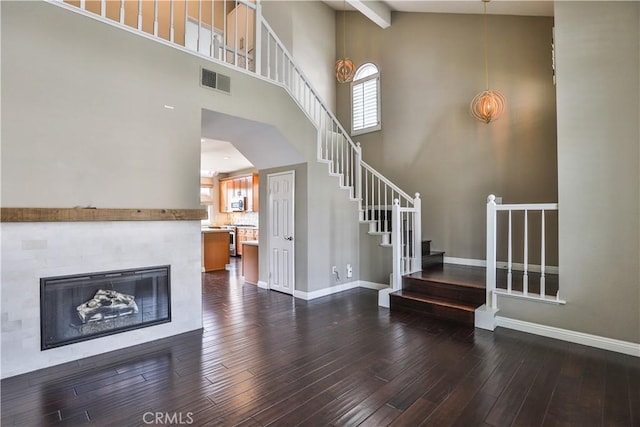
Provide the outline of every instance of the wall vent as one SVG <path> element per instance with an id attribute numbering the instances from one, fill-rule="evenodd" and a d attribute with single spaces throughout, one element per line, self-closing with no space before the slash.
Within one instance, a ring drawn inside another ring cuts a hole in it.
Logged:
<path id="1" fill-rule="evenodd" d="M 201 67 L 201 84 L 202 86 L 218 90 L 226 93 L 230 93 L 230 77 L 215 72 Z"/>

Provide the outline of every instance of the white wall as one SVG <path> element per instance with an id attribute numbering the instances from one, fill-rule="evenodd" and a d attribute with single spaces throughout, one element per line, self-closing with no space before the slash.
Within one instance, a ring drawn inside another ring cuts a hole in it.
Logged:
<path id="1" fill-rule="evenodd" d="M 640 128 L 640 4 L 636 2 L 555 2 L 555 21 L 557 77 L 559 209 L 560 237 L 560 285 L 562 297 L 568 301 L 566 306 L 535 305 L 504 299 L 499 300 L 502 315 L 514 318 L 632 342 L 640 343 Z"/>
<path id="2" fill-rule="evenodd" d="M 200 269 L 200 221 L 177 221 L 54 223 L 0 223 L 2 252 L 0 280 L 2 284 L 1 300 L 2 314 L 1 357 L 1 374 L 2 378 L 186 332 L 202 327 L 202 299 Z M 40 351 L 40 278 L 46 277 L 145 267 L 159 265 L 171 265 L 171 282 L 172 322 L 46 350 Z"/>

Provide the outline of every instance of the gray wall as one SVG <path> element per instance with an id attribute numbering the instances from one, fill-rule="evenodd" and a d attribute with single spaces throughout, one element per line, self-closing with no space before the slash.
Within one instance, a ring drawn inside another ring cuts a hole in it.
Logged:
<path id="1" fill-rule="evenodd" d="M 335 26 L 334 11 L 327 5 L 319 1 L 289 1 L 267 0 L 262 2 L 263 6 L 263 15 L 292 56 L 295 62 L 309 79 L 316 91 L 331 111 L 335 111 L 336 97 L 335 81 L 332 70 L 336 59 L 335 48 Z"/>
<path id="2" fill-rule="evenodd" d="M 313 161 L 308 163 L 260 170 L 260 193 L 265 196 L 260 198 L 260 221 L 261 235 L 260 256 L 260 280 L 268 283 L 268 248 L 266 239 L 267 221 L 266 213 L 268 209 L 267 202 L 267 174 L 295 170 L 295 290 L 309 292 L 360 279 L 359 254 L 358 207 L 356 202 L 350 201 L 346 190 L 334 191 L 338 186 L 338 179 L 328 175 L 327 165 Z M 346 264 L 351 264 L 353 269 L 353 277 L 346 278 Z M 340 277 L 338 281 L 332 273 L 332 266 L 336 266 Z"/>
<path id="3" fill-rule="evenodd" d="M 640 43 L 640 4 L 633 2 L 555 2 L 557 64 L 558 139 L 561 291 L 568 303 L 565 307 L 527 305 L 513 301 L 500 301 L 502 315 L 638 343 L 640 339 Z"/>
<path id="4" fill-rule="evenodd" d="M 348 190 L 333 191 L 339 185 L 339 178 L 328 175 L 328 164 L 312 162 L 308 166 L 308 174 L 310 183 L 314 183 L 313 187 L 308 185 L 309 284 L 309 292 L 327 287 L 327 282 L 331 286 L 342 283 L 358 280 L 362 268 L 359 264 L 359 237 L 358 204 L 350 200 Z M 353 278 L 346 278 L 346 264 L 351 264 L 353 268 Z M 340 277 L 338 281 L 332 273 L 332 266 L 336 266 Z M 326 252 L 319 248 L 327 248 Z"/>
<path id="5" fill-rule="evenodd" d="M 394 13 L 392 26 L 384 31 L 359 14 L 347 13 L 347 53 L 357 66 L 370 61 L 378 65 L 381 77 L 382 130 L 353 138 L 362 143 L 364 159 L 408 193 L 421 192 L 423 203 L 422 231 L 424 239 L 433 239 L 433 248 L 446 251 L 449 257 L 485 259 L 485 198 L 492 193 L 502 196 L 505 203 L 557 202 L 557 189 L 555 95 L 551 67 L 551 44 L 553 19 L 548 17 L 488 16 L 490 87 L 504 92 L 508 106 L 502 118 L 488 125 L 477 121 L 470 116 L 469 103 L 475 95 L 484 89 L 484 63 L 481 15 Z M 350 129 L 350 84 L 338 85 L 337 94 L 339 119 Z M 547 264 L 558 265 L 554 236 L 549 236 Z M 336 40 L 341 53 L 342 25 L 336 25 Z M 379 270 L 379 264 L 362 264 L 363 270 Z M 374 276 L 388 279 L 387 271 L 377 271 Z M 533 250 L 537 242 L 532 238 L 532 252 L 539 253 L 539 249 Z M 378 251 L 373 246 L 365 251 Z"/>

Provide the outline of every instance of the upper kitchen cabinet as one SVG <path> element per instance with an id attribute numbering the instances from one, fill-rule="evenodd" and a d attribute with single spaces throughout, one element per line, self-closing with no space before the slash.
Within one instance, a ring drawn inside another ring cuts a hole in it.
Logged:
<path id="1" fill-rule="evenodd" d="M 234 211 L 231 206 L 232 200 L 239 198 L 244 198 L 245 207 L 244 211 L 257 212 L 259 207 L 258 180 L 258 174 L 246 175 L 220 179 L 220 212 L 230 212 Z"/>

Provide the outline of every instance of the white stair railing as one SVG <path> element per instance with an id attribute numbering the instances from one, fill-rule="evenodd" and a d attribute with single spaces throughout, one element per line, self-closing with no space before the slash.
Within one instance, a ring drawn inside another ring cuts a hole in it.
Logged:
<path id="1" fill-rule="evenodd" d="M 169 0 L 120 0 L 118 12 L 109 12 L 105 0 L 98 2 L 80 1 L 79 6 L 59 0 L 45 0 L 103 21 L 169 44 L 181 46 L 213 60 L 256 75 L 282 86 L 287 91 L 318 130 L 317 160 L 328 164 L 330 174 L 339 177 L 339 187 L 349 190 L 351 199 L 360 202 L 359 221 L 369 222 L 369 232 L 381 236 L 381 246 L 393 246 L 393 289 L 400 289 L 401 276 L 420 269 L 421 255 L 421 205 L 419 195 L 412 198 L 362 160 L 362 150 L 359 144 L 355 144 L 335 116 L 323 101 L 268 23 L 262 18 L 261 1 L 238 0 L 230 1 L 194 0 L 189 2 Z M 136 26 L 131 25 L 126 18 L 126 4 L 136 4 Z M 144 28 L 144 12 L 153 14 L 153 28 Z M 215 26 L 222 20 L 222 29 Z"/>
<path id="2" fill-rule="evenodd" d="M 546 286 L 546 279 L 548 267 L 546 263 L 546 244 L 547 236 L 545 216 L 545 212 L 558 210 L 558 203 L 528 204 L 497 204 L 495 195 L 489 195 L 487 200 L 486 273 L 486 306 L 490 309 L 497 309 L 497 295 L 502 295 L 536 301 L 559 304 L 567 303 L 560 298 L 560 288 L 555 295 L 550 295 Z M 529 286 L 529 278 L 531 270 L 529 248 L 529 212 L 540 212 L 540 266 L 536 270 L 536 276 L 539 276 L 539 291 L 535 293 L 531 292 Z M 522 212 L 524 216 L 523 241 L 522 253 L 523 257 L 522 290 L 513 290 L 513 272 L 514 268 L 513 257 L 513 212 Z M 497 227 L 499 211 L 506 211 L 508 215 L 507 257 L 506 270 L 506 288 L 497 288 Z"/>

